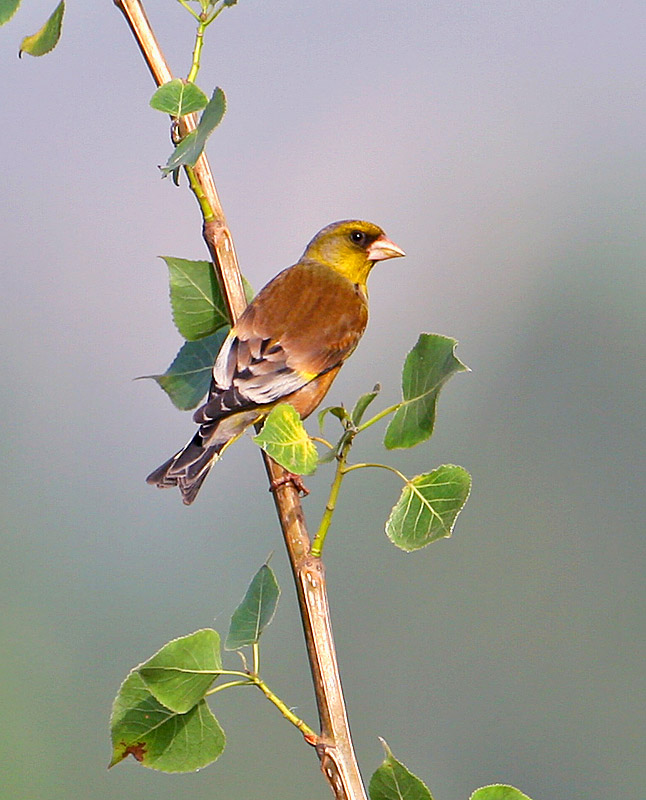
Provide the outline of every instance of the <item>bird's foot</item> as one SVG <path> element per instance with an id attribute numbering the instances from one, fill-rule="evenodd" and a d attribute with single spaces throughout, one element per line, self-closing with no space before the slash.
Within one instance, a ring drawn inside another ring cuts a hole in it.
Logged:
<path id="1" fill-rule="evenodd" d="M 306 496 L 310 493 L 303 481 L 302 476 L 288 471 L 286 471 L 283 475 L 271 481 L 269 491 L 274 492 L 281 486 L 291 482 L 301 496 Z"/>

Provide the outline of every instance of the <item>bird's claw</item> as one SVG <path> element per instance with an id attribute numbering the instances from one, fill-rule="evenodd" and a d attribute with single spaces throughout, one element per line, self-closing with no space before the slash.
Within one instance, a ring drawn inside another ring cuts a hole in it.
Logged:
<path id="1" fill-rule="evenodd" d="M 301 496 L 306 496 L 310 494 L 309 490 L 304 484 L 302 476 L 288 471 L 286 471 L 283 475 L 271 481 L 269 491 L 274 492 L 280 487 L 288 483 L 292 484 Z"/>

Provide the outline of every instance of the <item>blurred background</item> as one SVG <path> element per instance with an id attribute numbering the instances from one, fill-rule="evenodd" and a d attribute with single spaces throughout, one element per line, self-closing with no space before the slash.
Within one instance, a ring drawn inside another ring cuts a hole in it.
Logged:
<path id="1" fill-rule="evenodd" d="M 210 27 L 198 83 L 210 94 L 216 84 L 227 92 L 229 111 L 207 148 L 244 272 L 256 289 L 297 258 L 315 231 L 337 218 L 360 217 L 378 222 L 409 256 L 376 267 L 371 278 L 371 324 L 362 344 L 331 390 L 329 401 L 350 403 L 380 380 L 382 406 L 397 401 L 402 361 L 422 330 L 457 337 L 459 357 L 474 371 L 454 377 L 441 396 L 435 438 L 390 458 L 410 476 L 452 462 L 471 470 L 475 488 L 452 537 L 410 556 L 395 550 L 382 528 L 401 487 L 388 473 L 356 474 L 347 481 L 326 550 L 335 633 L 357 751 L 366 779 L 383 758 L 378 736 L 430 787 L 436 800 L 464 800 L 478 785 L 512 782 L 536 800 L 644 797 L 644 336 L 646 12 L 643 2 L 423 2 L 348 0 L 341 4 L 242 0 Z M 56 3 L 32 0 L 0 32 L 4 158 L 0 194 L 4 262 L 0 320 L 4 353 L 0 411 L 5 468 L 1 487 L 2 657 L 1 797 L 23 800 L 224 797 L 328 798 L 315 756 L 258 692 L 224 692 L 213 706 L 230 742 L 218 763 L 194 775 L 165 777 L 128 760 L 109 772 L 109 707 L 124 675 L 170 639 L 211 624 L 223 632 L 251 577 L 271 550 L 284 595 L 263 647 L 264 678 L 311 725 L 317 722 L 294 596 L 260 459 L 249 440 L 229 451 L 189 510 L 174 492 L 157 492 L 143 482 L 147 473 L 186 441 L 194 426 L 153 383 L 132 378 L 165 370 L 181 343 L 170 319 L 164 255 L 205 258 L 197 206 L 188 192 L 160 179 L 157 167 L 169 156 L 168 120 L 147 106 L 154 87 L 124 20 L 111 1 L 69 4 L 60 46 L 44 59 L 15 58 L 22 36 L 39 28 Z M 175 72 L 187 74 L 193 41 L 192 20 L 176 0 L 148 0 L 147 11 Z M 322 510 L 332 473 L 320 469 L 304 507 L 313 527 Z M 355 447 L 356 460 L 383 459 L 379 430 Z"/>

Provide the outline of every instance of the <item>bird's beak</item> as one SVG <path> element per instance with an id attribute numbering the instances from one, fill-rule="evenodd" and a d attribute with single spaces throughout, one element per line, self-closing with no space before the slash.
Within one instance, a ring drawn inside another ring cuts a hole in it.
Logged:
<path id="1" fill-rule="evenodd" d="M 405 256 L 405 252 L 397 245 L 385 236 L 381 236 L 369 246 L 367 252 L 368 260 L 373 261 L 378 261 L 392 258 Z"/>

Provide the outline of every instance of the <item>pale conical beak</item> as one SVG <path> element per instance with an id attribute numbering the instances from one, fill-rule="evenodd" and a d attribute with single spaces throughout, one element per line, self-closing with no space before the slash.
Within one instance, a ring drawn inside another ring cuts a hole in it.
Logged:
<path id="1" fill-rule="evenodd" d="M 406 255 L 404 251 L 396 244 L 384 236 L 381 236 L 368 247 L 367 254 L 369 260 L 374 261 L 384 260 L 396 257 L 401 257 Z"/>

